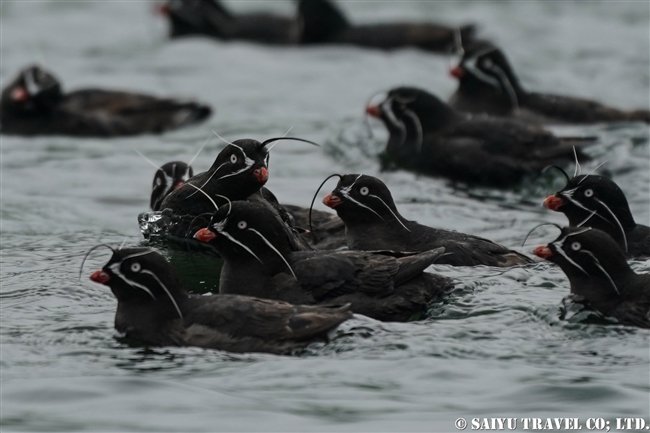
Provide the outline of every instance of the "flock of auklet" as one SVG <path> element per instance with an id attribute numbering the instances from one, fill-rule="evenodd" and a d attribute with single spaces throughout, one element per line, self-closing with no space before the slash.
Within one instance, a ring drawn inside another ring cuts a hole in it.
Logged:
<path id="1" fill-rule="evenodd" d="M 191 165 L 177 160 L 161 166 L 155 173 L 150 203 L 152 211 L 139 215 L 140 227 L 151 246 L 187 249 L 222 261 L 218 295 L 202 296 L 184 288 L 169 262 L 151 247 L 113 249 L 111 260 L 90 279 L 110 287 L 118 301 L 115 328 L 129 337 L 150 345 L 197 346 L 237 352 L 289 353 L 316 340 L 327 340 L 332 330 L 355 313 L 386 321 L 418 320 L 430 304 L 454 288 L 452 279 L 423 271 L 433 263 L 457 266 L 529 266 L 533 259 L 478 236 L 428 227 L 402 217 L 382 180 L 362 174 L 331 175 L 339 178 L 336 188 L 322 200 L 335 214 L 280 203 L 265 186 L 269 175 L 269 151 L 279 140 L 310 141 L 292 137 L 278 137 L 261 142 L 246 138 L 227 143 L 208 171 L 194 175 Z M 535 255 L 559 265 L 569 279 L 571 294 L 593 310 L 622 324 L 650 328 L 650 274 L 636 275 L 626 260 L 650 256 L 650 228 L 636 223 L 623 192 L 611 179 L 593 174 L 568 176 L 561 166 L 589 158 L 581 149 L 594 141 L 594 137 L 558 137 L 539 125 L 551 123 L 650 122 L 649 110 L 620 111 L 589 100 L 525 91 L 501 49 L 475 37 L 474 26 L 452 27 L 427 23 L 352 25 L 330 0 L 299 0 L 297 17 L 231 13 L 218 0 L 170 0 L 157 9 L 169 19 L 172 37 L 203 35 L 220 39 L 291 45 L 349 44 L 388 50 L 408 46 L 439 53 L 457 52 L 461 60 L 450 72 L 460 83 L 449 104 L 423 89 L 402 86 L 388 92 L 382 102 L 366 106 L 366 113 L 383 121 L 390 135 L 380 160 L 397 167 L 475 185 L 509 188 L 552 167 L 566 176 L 567 186 L 542 202 L 546 208 L 566 214 L 569 223 L 555 240 L 534 250 Z M 59 135 L 108 137 L 162 132 L 204 120 L 213 112 L 208 105 L 125 92 L 86 89 L 64 93 L 58 79 L 41 67 L 26 67 L 2 92 L 2 133 L 22 135 Z"/>

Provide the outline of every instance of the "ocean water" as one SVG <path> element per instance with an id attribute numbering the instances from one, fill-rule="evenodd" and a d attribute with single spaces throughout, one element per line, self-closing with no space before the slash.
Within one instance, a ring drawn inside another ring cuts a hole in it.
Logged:
<path id="1" fill-rule="evenodd" d="M 166 40 L 166 24 L 152 13 L 152 3 L 137 1 L 2 1 L 1 6 L 0 76 L 4 85 L 24 65 L 37 62 L 52 70 L 69 89 L 87 86 L 127 89 L 201 99 L 216 108 L 216 115 L 204 124 L 163 135 L 108 140 L 55 137 L 27 138 L 1 136 L 0 428 L 6 431 L 454 431 L 454 420 L 488 417 L 579 417 L 585 430 L 587 418 L 604 418 L 615 428 L 615 417 L 650 417 L 650 331 L 589 322 L 564 301 L 569 285 L 561 270 L 546 263 L 514 269 L 431 267 L 431 271 L 455 277 L 458 290 L 431 308 L 428 320 L 408 323 L 381 323 L 359 316 L 343 325 L 331 344 L 315 344 L 294 358 L 259 354 L 236 355 L 194 348 L 147 348 L 127 346 L 112 327 L 117 302 L 107 288 L 88 281 L 90 272 L 106 263 L 107 253 L 93 254 L 78 278 L 85 251 L 99 243 L 137 245 L 143 242 L 137 225 L 137 213 L 147 210 L 153 168 L 135 153 L 137 149 L 158 165 L 174 159 L 189 160 L 208 141 L 194 165 L 197 172 L 208 168 L 223 144 L 212 131 L 230 140 L 244 138 L 264 139 L 286 133 L 323 143 L 321 149 L 297 143 L 280 143 L 272 151 L 269 186 L 282 202 L 307 206 L 320 182 L 331 173 L 361 172 L 378 176 L 390 186 L 402 214 L 425 224 L 481 235 L 525 252 L 556 237 L 553 227 L 539 228 L 522 249 L 524 235 L 538 222 L 566 223 L 563 216 L 539 207 L 542 200 L 563 185 L 561 179 L 507 191 L 458 187 L 443 180 L 400 171 L 381 172 L 375 156 L 387 137 L 382 125 L 371 120 L 372 138 L 364 125 L 364 105 L 371 95 L 399 85 L 418 85 L 446 98 L 457 84 L 446 74 L 451 59 L 410 49 L 388 53 L 349 47 L 269 47 L 202 39 Z M 650 103 L 650 4 L 646 2 L 351 1 L 339 3 L 354 21 L 427 20 L 479 23 L 481 35 L 502 45 L 527 88 L 591 97 L 621 107 L 647 107 Z M 650 150 L 647 126 L 636 124 L 553 128 L 559 133 L 599 136 L 586 171 L 607 160 L 603 168 L 623 187 L 638 223 L 650 223 Z M 292 14 L 293 2 L 228 1 L 236 11 L 263 9 Z M 636 272 L 650 272 L 650 261 L 634 261 Z M 334 185 L 334 179 L 319 193 L 323 197 Z"/>

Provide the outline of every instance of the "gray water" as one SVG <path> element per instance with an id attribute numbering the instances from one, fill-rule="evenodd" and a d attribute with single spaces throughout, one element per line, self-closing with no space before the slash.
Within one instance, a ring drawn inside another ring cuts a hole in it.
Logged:
<path id="1" fill-rule="evenodd" d="M 330 345 L 315 344 L 300 356 L 236 355 L 194 348 L 140 348 L 122 344 L 112 324 L 117 303 L 107 288 L 88 281 L 90 272 L 106 263 L 106 253 L 93 255 L 78 279 L 81 260 L 87 249 L 99 243 L 138 245 L 142 241 L 135 217 L 146 209 L 154 169 L 135 153 L 136 148 L 158 164 L 175 159 L 188 160 L 210 139 L 194 165 L 198 171 L 207 169 L 224 144 L 211 133 L 212 129 L 229 140 L 243 138 L 263 139 L 286 133 L 321 142 L 323 150 L 296 143 L 279 143 L 272 152 L 269 187 L 283 202 L 307 206 L 319 182 L 330 173 L 361 172 L 379 176 L 389 185 L 404 216 L 425 224 L 481 235 L 518 249 L 528 229 L 543 221 L 565 223 L 564 216 L 540 208 L 541 199 L 562 186 L 562 181 L 509 191 L 455 188 L 443 180 L 398 171 L 381 174 L 374 156 L 387 136 L 382 125 L 372 121 L 373 139 L 369 139 L 363 123 L 364 104 L 372 94 L 401 84 L 418 85 L 447 98 L 456 84 L 447 74 L 449 59 L 412 50 L 387 53 L 350 48 L 277 48 L 197 39 L 169 42 L 165 37 L 165 24 L 151 13 L 151 2 L 52 2 L 2 1 L 0 74 L 4 84 L 26 63 L 42 62 L 63 80 L 66 89 L 101 86 L 199 98 L 214 105 L 217 114 L 205 124 L 164 135 L 110 140 L 1 137 L 2 260 L 1 317 L 1 426 L 3 430 L 200 431 L 453 431 L 456 417 L 580 417 L 584 428 L 588 417 L 617 418 L 650 416 L 649 331 L 585 322 L 583 315 L 561 305 L 569 284 L 560 270 L 543 262 L 525 269 L 458 268 L 435 266 L 430 270 L 457 278 L 459 290 L 432 308 L 430 320 L 402 324 L 380 323 L 360 316 L 345 324 Z M 343 7 L 356 21 L 436 19 L 454 23 L 478 21 L 483 35 L 502 45 L 528 88 L 592 97 L 622 107 L 648 107 L 650 83 L 650 5 L 646 2 L 394 2 L 344 2 Z M 638 223 L 650 223 L 650 162 L 647 125 L 622 125 L 554 128 L 557 133 L 598 135 L 587 170 L 600 162 L 626 192 Z M 235 10 L 269 9 L 290 14 L 292 2 L 230 2 Z M 522 252 L 555 238 L 556 232 L 545 226 L 534 233 Z M 632 262 L 637 272 L 650 272 L 650 260 Z"/>

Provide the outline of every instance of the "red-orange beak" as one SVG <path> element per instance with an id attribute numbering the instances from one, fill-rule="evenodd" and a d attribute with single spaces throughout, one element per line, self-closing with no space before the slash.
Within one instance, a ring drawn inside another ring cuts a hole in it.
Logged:
<path id="1" fill-rule="evenodd" d="M 341 199 L 337 196 L 331 193 L 326 196 L 325 196 L 322 203 L 331 208 L 334 208 L 341 203 Z"/>
<path id="2" fill-rule="evenodd" d="M 550 196 L 545 199 L 542 205 L 548 209 L 555 211 L 557 211 L 559 207 L 563 205 L 564 204 L 563 199 L 554 195 Z"/>
<path id="3" fill-rule="evenodd" d="M 254 169 L 253 174 L 257 179 L 260 183 L 265 183 L 268 179 L 268 172 L 266 168 L 265 167 L 261 167 L 255 170 Z"/>
<path id="4" fill-rule="evenodd" d="M 533 253 L 537 256 L 544 259 L 547 259 L 552 256 L 552 251 L 546 246 L 538 246 L 538 247 L 534 249 Z"/>
<path id="5" fill-rule="evenodd" d="M 97 283 L 104 284 L 110 281 L 110 276 L 105 272 L 101 270 L 96 270 L 90 277 L 91 280 Z"/>
<path id="6" fill-rule="evenodd" d="M 172 190 L 175 190 L 181 187 L 184 183 L 184 181 L 180 180 L 174 183 L 172 187 Z"/>
<path id="7" fill-rule="evenodd" d="M 454 77 L 458 79 L 462 78 L 465 74 L 465 70 L 461 67 L 460 66 L 456 66 L 451 68 L 450 67 L 449 74 L 453 77 Z"/>
<path id="8" fill-rule="evenodd" d="M 194 238 L 204 243 L 210 242 L 213 239 L 217 237 L 217 235 L 213 232 L 206 228 L 202 228 L 195 233 Z"/>
<path id="9" fill-rule="evenodd" d="M 29 96 L 25 88 L 23 87 L 15 87 L 11 92 L 11 99 L 17 102 L 23 102 L 27 100 Z"/>
<path id="10" fill-rule="evenodd" d="M 374 105 L 368 105 L 366 108 L 366 113 L 371 116 L 374 117 L 379 118 L 381 115 L 381 110 L 378 106 Z"/>

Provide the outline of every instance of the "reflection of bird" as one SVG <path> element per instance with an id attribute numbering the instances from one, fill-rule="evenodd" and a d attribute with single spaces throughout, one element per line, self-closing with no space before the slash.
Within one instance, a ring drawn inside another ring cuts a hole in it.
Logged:
<path id="1" fill-rule="evenodd" d="M 222 206 L 213 216 L 207 228 L 200 229 L 194 237 L 213 246 L 224 259 L 220 282 L 220 293 L 235 293 L 280 300 L 300 304 L 329 303 L 350 303 L 352 311 L 381 320 L 406 320 L 425 310 L 429 302 L 443 294 L 452 287 L 451 281 L 443 277 L 422 272 L 444 252 L 443 248 L 397 258 L 391 253 L 351 251 L 294 251 L 281 225 L 273 218 L 268 208 L 249 202 L 234 202 L 229 206 Z"/>
<path id="2" fill-rule="evenodd" d="M 578 175 L 568 180 L 567 185 L 561 190 L 546 198 L 543 204 L 548 209 L 564 213 L 567 217 L 571 226 L 578 226 L 583 224 L 604 231 L 612 237 L 626 253 L 630 257 L 637 257 L 650 256 L 650 227 L 636 223 L 633 217 L 624 193 L 614 181 L 605 177 L 594 175 Z"/>
<path id="3" fill-rule="evenodd" d="M 390 91 L 386 99 L 379 104 L 367 106 L 367 113 L 382 120 L 390 134 L 385 152 L 386 156 L 398 166 L 420 172 L 447 177 L 453 180 L 478 184 L 504 187 L 519 182 L 525 175 L 536 175 L 546 166 L 574 160 L 574 148 L 594 140 L 590 138 L 559 138 L 543 128 L 504 118 L 476 117 L 456 111 L 438 98 L 421 89 L 400 86 Z M 578 149 L 577 153 L 582 159 L 589 160 Z"/>
<path id="4" fill-rule="evenodd" d="M 637 274 L 629 267 L 623 252 L 616 242 L 607 234 L 599 230 L 587 227 L 570 227 L 563 229 L 559 237 L 548 245 L 535 248 L 535 255 L 558 264 L 569 279 L 572 294 L 579 296 L 591 307 L 606 316 L 615 317 L 621 324 L 650 328 L 650 274 Z"/>
<path id="5" fill-rule="evenodd" d="M 117 330 L 146 344 L 165 346 L 196 346 L 236 352 L 256 352 L 287 353 L 294 349 L 303 347 L 314 341 L 327 339 L 327 334 L 352 316 L 347 307 L 296 306 L 283 302 L 236 295 L 215 295 L 207 296 L 189 295 L 175 275 L 169 263 L 160 255 L 152 250 L 141 248 L 115 250 L 110 260 L 102 269 L 92 274 L 92 280 L 110 287 L 118 301 L 115 324 Z"/>
<path id="6" fill-rule="evenodd" d="M 459 65 L 451 69 L 450 74 L 459 79 L 459 87 L 450 100 L 450 105 L 458 110 L 473 113 L 515 117 L 544 123 L 572 123 L 576 124 L 606 122 L 635 121 L 650 123 L 650 110 L 636 110 L 626 111 L 606 106 L 595 101 L 573 97 L 531 92 L 524 89 L 510 64 L 502 51 L 490 43 L 484 42 L 477 42 L 469 45 Z"/>
<path id="7" fill-rule="evenodd" d="M 83 89 L 64 94 L 60 83 L 52 74 L 37 66 L 32 66 L 21 71 L 17 78 L 4 89 L 2 95 L 2 133 L 7 134 L 32 136 L 37 135 L 61 135 L 91 137 L 101 137 L 124 136 L 151 133 L 160 133 L 202 121 L 211 115 L 211 107 L 194 102 L 162 98 L 127 92 L 96 89 Z"/>

